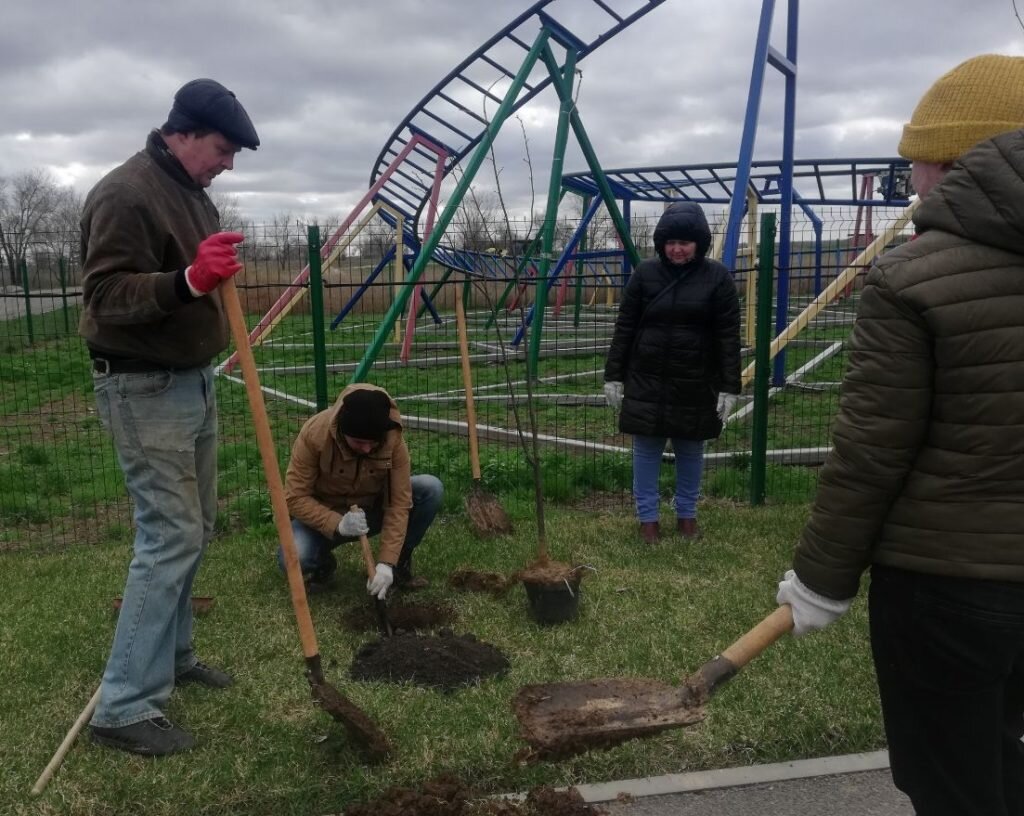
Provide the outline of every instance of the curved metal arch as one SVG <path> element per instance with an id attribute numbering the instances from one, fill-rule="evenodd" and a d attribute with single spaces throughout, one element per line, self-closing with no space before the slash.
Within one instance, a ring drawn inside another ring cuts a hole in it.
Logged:
<path id="1" fill-rule="evenodd" d="M 488 101 L 497 107 L 502 98 L 491 90 L 495 85 L 514 77 L 531 45 L 518 32 L 530 29 L 530 37 L 545 24 L 559 29 L 554 41 L 569 40 L 578 51 L 578 61 L 661 4 L 665 0 L 576 0 L 575 7 L 566 10 L 579 20 L 586 19 L 593 32 L 593 10 L 600 13 L 602 21 L 597 27 L 598 34 L 585 39 L 572 31 L 565 19 L 559 19 L 560 6 L 567 6 L 566 0 L 539 0 L 490 38 L 458 65 L 426 94 L 392 132 L 375 161 L 370 176 L 371 187 L 415 136 L 425 139 L 447 154 L 442 175 L 446 177 L 484 136 L 488 121 L 483 112 Z M 417 163 L 413 157 L 420 157 L 433 164 L 438 158 L 418 145 L 401 168 L 382 185 L 376 196 L 407 216 L 418 236 L 421 215 L 428 201 L 433 181 L 433 171 Z M 551 84 L 551 76 L 546 71 L 538 73 L 537 82 L 527 82 L 511 110 L 517 111 Z M 630 10 L 621 12 L 612 6 L 628 6 Z M 586 7 L 583 13 L 578 7 L 581 3 Z"/>

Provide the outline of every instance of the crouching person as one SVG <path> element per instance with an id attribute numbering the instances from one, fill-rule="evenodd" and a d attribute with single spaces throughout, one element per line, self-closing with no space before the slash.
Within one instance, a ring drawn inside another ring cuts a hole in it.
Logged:
<path id="1" fill-rule="evenodd" d="M 399 408 L 385 390 L 365 383 L 346 387 L 332 407 L 309 418 L 296 437 L 286 474 L 285 489 L 296 549 L 308 592 L 319 592 L 329 584 L 337 565 L 333 550 L 340 545 L 358 540 L 360 535 L 380 536 L 375 579 L 367 582 L 368 593 L 383 598 L 393 584 L 397 589 L 412 590 L 426 586 L 427 580 L 413 576 L 412 557 L 441 505 L 443 485 L 434 475 L 411 475 L 410 455 L 403 437 Z M 278 550 L 278 565 L 284 570 L 283 551 Z"/>

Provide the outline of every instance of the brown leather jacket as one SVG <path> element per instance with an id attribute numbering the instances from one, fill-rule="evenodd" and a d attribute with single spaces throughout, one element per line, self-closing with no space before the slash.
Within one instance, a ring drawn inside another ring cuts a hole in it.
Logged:
<path id="1" fill-rule="evenodd" d="M 404 441 L 399 410 L 395 402 L 391 401 L 390 418 L 399 426 L 388 432 L 380 446 L 363 457 L 349 448 L 337 431 L 337 421 L 347 395 L 358 389 L 385 390 L 368 384 L 354 384 L 344 389 L 332 407 L 313 416 L 304 424 L 295 441 L 287 470 L 285 484 L 286 499 L 290 515 L 329 538 L 333 537 L 343 514 L 354 504 L 366 510 L 381 508 L 384 514 L 377 561 L 393 565 L 397 563 L 405 537 L 409 515 L 412 505 L 411 464 L 408 449 Z"/>

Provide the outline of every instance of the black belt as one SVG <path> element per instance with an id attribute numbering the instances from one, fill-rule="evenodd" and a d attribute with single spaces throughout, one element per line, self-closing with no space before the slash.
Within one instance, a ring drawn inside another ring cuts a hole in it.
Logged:
<path id="1" fill-rule="evenodd" d="M 129 358 L 110 359 L 95 357 L 92 361 L 94 371 L 106 375 L 126 373 L 141 373 L 173 370 L 169 367 L 145 360 Z"/>

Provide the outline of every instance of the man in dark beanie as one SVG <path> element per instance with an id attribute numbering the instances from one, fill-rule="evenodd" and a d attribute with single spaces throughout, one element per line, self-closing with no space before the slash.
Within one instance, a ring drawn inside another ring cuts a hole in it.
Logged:
<path id="1" fill-rule="evenodd" d="M 383 600 L 392 585 L 408 590 L 425 587 L 426 581 L 412 575 L 412 554 L 431 525 L 443 498 L 442 482 L 432 475 L 411 475 L 410 455 L 403 437 L 400 410 L 385 390 L 371 385 L 358 384 L 347 387 L 332 407 L 311 417 L 302 427 L 295 442 L 287 470 L 285 489 L 299 561 L 310 593 L 323 590 L 337 567 L 333 549 L 362 535 L 381 535 L 375 579 L 367 581 L 367 592 Z M 279 566 L 284 570 L 283 553 L 278 551 Z"/>
<path id="2" fill-rule="evenodd" d="M 145 755 L 165 755 L 193 747 L 194 737 L 164 718 L 165 705 L 176 684 L 191 682 L 222 689 L 232 683 L 230 676 L 199 661 L 192 649 L 191 589 L 203 554 L 213 534 L 216 511 L 217 413 L 211 360 L 228 346 L 228 327 L 217 286 L 242 268 L 234 249 L 244 235 L 220 231 L 219 214 L 204 190 L 220 172 L 232 169 L 235 156 L 243 146 L 254 150 L 260 142 L 245 110 L 231 92 L 210 78 L 191 81 L 178 91 L 165 125 L 149 134 L 145 148 L 101 179 L 86 198 L 81 224 L 84 307 L 79 325 L 91 358 L 98 414 L 113 440 L 135 512 L 136 536 L 113 645 L 103 676 L 100 700 L 90 724 L 94 742 Z"/>

